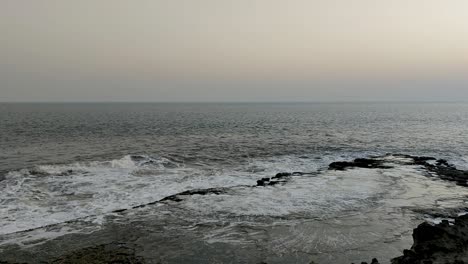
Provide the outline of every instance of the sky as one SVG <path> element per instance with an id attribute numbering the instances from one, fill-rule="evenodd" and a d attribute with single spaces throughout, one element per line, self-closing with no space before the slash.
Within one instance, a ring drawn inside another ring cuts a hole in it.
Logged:
<path id="1" fill-rule="evenodd" d="M 368 100 L 399 101 L 468 101 L 468 1 L 462 0 L 169 0 L 0 0 L 0 101 L 304 101 L 364 101 Z"/>

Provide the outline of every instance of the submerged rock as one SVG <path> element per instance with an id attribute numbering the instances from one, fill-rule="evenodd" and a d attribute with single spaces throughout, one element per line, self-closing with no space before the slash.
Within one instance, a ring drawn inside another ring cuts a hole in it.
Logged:
<path id="1" fill-rule="evenodd" d="M 413 236 L 414 244 L 410 250 L 404 250 L 403 256 L 393 259 L 391 264 L 424 264 L 431 263 L 436 264 L 441 263 L 455 264 L 468 263 L 468 216 L 461 216 L 457 218 L 452 226 L 446 219 L 437 225 L 432 225 L 428 223 L 421 223 L 413 232 Z"/>

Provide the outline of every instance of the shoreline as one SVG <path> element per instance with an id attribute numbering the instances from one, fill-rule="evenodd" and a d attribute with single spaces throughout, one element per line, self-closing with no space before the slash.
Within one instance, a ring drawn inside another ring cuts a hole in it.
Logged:
<path id="1" fill-rule="evenodd" d="M 177 236 L 177 227 L 186 225 L 187 220 L 173 215 L 158 216 L 152 219 L 144 220 L 135 217 L 136 221 L 129 224 L 119 224 L 120 217 L 134 214 L 138 215 L 143 208 L 150 207 L 155 210 L 159 207 L 166 208 L 178 208 L 178 203 L 183 202 L 192 197 L 212 197 L 227 195 L 236 187 L 221 188 L 194 189 L 178 193 L 153 202 L 135 206 L 129 209 L 114 210 L 111 214 L 117 222 L 110 221 L 104 230 L 93 231 L 88 234 L 67 234 L 63 236 L 59 236 L 42 244 L 27 246 L 26 249 L 14 245 L 0 247 L 0 263 L 35 263 L 37 251 L 51 251 L 46 253 L 42 252 L 42 261 L 54 263 L 107 263 L 111 262 L 128 263 L 153 263 L 151 258 L 143 256 L 145 251 L 150 250 L 158 243 L 165 243 L 168 236 Z M 447 263 L 462 263 L 468 259 L 458 256 L 467 252 L 468 216 L 454 217 L 454 224 L 444 220 L 439 224 L 421 224 L 413 231 L 414 245 L 410 250 L 405 250 L 403 256 L 392 259 L 392 264 L 427 263 Z M 352 161 L 334 162 L 329 165 L 328 171 L 346 171 L 356 169 L 383 170 L 390 169 L 392 163 L 403 166 L 419 166 L 427 172 L 425 176 L 432 177 L 451 182 L 463 187 L 467 187 L 468 172 L 459 170 L 444 160 L 440 160 L 430 157 L 421 157 L 398 154 L 389 154 L 382 156 L 356 159 Z M 296 177 L 316 177 L 320 172 L 315 173 L 299 172 L 283 172 L 269 178 L 258 179 L 256 185 L 248 186 L 236 186 L 240 188 L 269 188 L 286 185 Z M 215 252 L 224 248 L 230 252 L 242 251 L 241 248 L 218 244 L 208 246 L 203 244 L 203 239 L 194 236 L 194 240 L 187 244 L 185 253 L 190 254 L 190 248 L 195 245 L 198 252 L 202 252 L 209 259 L 210 251 Z M 250 257 L 245 260 L 268 263 L 277 263 L 278 259 L 271 262 L 261 256 L 256 257 L 252 255 L 254 251 L 249 249 L 245 252 Z M 61 230 L 67 223 L 57 224 L 19 232 L 26 234 L 32 231 L 42 229 Z M 308 260 L 314 261 L 314 257 L 304 253 L 294 261 Z M 437 234 L 431 237 L 421 239 L 421 231 Z M 165 222 L 176 228 L 167 234 L 163 233 L 166 228 Z M 139 229 L 155 231 L 163 236 L 149 235 Z M 169 253 L 174 245 L 168 245 L 165 251 Z M 140 239 L 148 240 L 149 245 L 145 245 Z M 61 241 L 67 241 L 68 245 L 60 245 Z M 140 220 L 142 225 L 132 226 Z M 178 212 L 182 215 L 191 216 L 185 212 Z M 434 245 L 438 245 L 439 252 L 434 249 Z M 170 261 L 166 262 L 162 259 L 161 263 L 175 263 Z M 158 253 L 163 251 L 158 244 Z M 159 220 L 164 222 L 147 224 Z M 458 230 L 463 236 L 456 236 Z M 269 232 L 278 232 L 274 228 Z M 68 223 L 80 221 L 76 219 Z M 74 242 L 80 242 L 75 245 L 70 244 Z M 274 224 L 274 219 L 269 221 Z"/>

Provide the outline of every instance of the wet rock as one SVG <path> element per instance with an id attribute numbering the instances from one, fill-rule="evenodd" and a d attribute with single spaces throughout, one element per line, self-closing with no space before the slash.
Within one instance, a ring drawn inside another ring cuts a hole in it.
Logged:
<path id="1" fill-rule="evenodd" d="M 345 161 L 333 162 L 329 165 L 329 169 L 332 170 L 344 170 L 350 168 L 380 168 L 384 169 L 388 168 L 392 168 L 383 164 L 383 161 L 378 159 L 360 158 L 358 158 L 351 162 Z"/>
<path id="2" fill-rule="evenodd" d="M 427 162 L 428 161 L 435 160 L 437 159 L 433 157 L 419 156 L 411 156 L 409 157 L 413 159 L 415 164 L 426 164 Z"/>
<path id="3" fill-rule="evenodd" d="M 393 259 L 391 264 L 403 264 L 450 263 L 463 263 L 468 262 L 468 216 L 461 216 L 457 218 L 456 217 L 454 225 L 450 225 L 448 221 L 444 221 L 440 224 L 436 225 L 432 225 L 427 223 L 420 224 L 413 232 L 413 236 L 414 244 L 410 250 L 404 250 L 403 256 Z"/>
<path id="4" fill-rule="evenodd" d="M 436 174 L 442 179 L 455 182 L 459 185 L 467 187 L 468 185 L 468 171 L 459 170 L 454 166 L 448 163 L 447 161 L 443 160 L 438 160 L 436 164 L 437 165 L 425 164 L 425 168 L 429 171 L 430 171 Z"/>
<path id="5" fill-rule="evenodd" d="M 445 166 L 450 166 L 450 165 L 447 160 L 443 159 L 440 159 L 436 161 L 436 164 L 440 166 L 444 165 Z"/>
<path id="6" fill-rule="evenodd" d="M 265 186 L 270 182 L 270 178 L 262 178 L 261 180 L 257 180 L 257 186 Z"/>
<path id="7" fill-rule="evenodd" d="M 261 180 L 257 180 L 257 186 L 266 186 L 268 181 Z"/>
<path id="8" fill-rule="evenodd" d="M 269 186 L 273 186 L 281 183 L 285 183 L 287 181 L 270 181 L 268 184 Z"/>
<path id="9" fill-rule="evenodd" d="M 278 179 L 286 177 L 292 176 L 292 174 L 287 172 L 281 172 L 283 173 L 279 173 L 275 175 L 272 179 Z"/>
<path id="10" fill-rule="evenodd" d="M 272 186 L 282 183 L 288 182 L 287 181 L 288 179 L 287 178 L 291 176 L 300 176 L 305 174 L 301 172 L 295 172 L 291 173 L 287 172 L 286 172 L 277 173 L 277 174 L 271 178 L 263 178 L 259 180 L 257 180 L 257 187 Z"/>
<path id="11" fill-rule="evenodd" d="M 338 170 L 343 170 L 349 167 L 352 167 L 353 165 L 353 163 L 351 162 L 345 162 L 339 161 L 341 162 L 333 162 L 329 165 L 329 169 Z"/>
<path id="12" fill-rule="evenodd" d="M 413 162 L 408 165 L 421 165 L 430 172 L 432 172 L 439 176 L 441 179 L 455 182 L 459 185 L 468 187 L 468 171 L 458 170 L 454 165 L 450 164 L 447 160 L 443 159 L 437 159 L 432 157 L 428 157 L 422 156 L 423 157 L 414 156 L 410 156 L 408 155 L 405 157 L 413 159 Z M 434 165 L 427 161 L 433 161 L 436 161 Z"/>
<path id="13" fill-rule="evenodd" d="M 409 159 L 412 161 L 404 161 L 399 163 L 403 166 L 406 165 L 416 165 L 423 166 L 427 171 L 440 177 L 441 179 L 455 182 L 459 185 L 468 187 L 468 171 L 459 170 L 447 161 L 443 159 L 438 160 L 434 157 L 420 156 L 414 156 L 402 154 L 387 154 L 383 157 L 391 156 L 401 158 Z M 340 161 L 329 164 L 329 170 L 345 170 L 351 168 L 368 168 L 373 169 L 377 168 L 384 169 L 393 168 L 390 166 L 386 165 L 386 161 L 381 157 L 373 157 L 371 158 L 359 158 L 352 161 Z M 427 162 L 429 161 L 436 161 L 435 164 Z"/>
<path id="14" fill-rule="evenodd" d="M 160 202 L 168 201 L 172 201 L 179 202 L 184 200 L 179 196 L 203 195 L 213 194 L 218 195 L 226 192 L 226 188 L 209 188 L 207 189 L 197 189 L 185 191 L 177 194 L 166 197 L 160 200 Z"/>

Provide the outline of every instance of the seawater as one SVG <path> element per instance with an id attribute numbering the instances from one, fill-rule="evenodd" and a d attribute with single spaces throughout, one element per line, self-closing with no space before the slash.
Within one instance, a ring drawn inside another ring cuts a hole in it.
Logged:
<path id="1" fill-rule="evenodd" d="M 339 172 L 325 170 L 330 162 L 389 153 L 401 153 L 445 158 L 460 168 L 468 168 L 468 104 L 456 103 L 237 103 L 127 103 L 19 104 L 0 104 L 0 236 L 0 245 L 11 243 L 27 244 L 27 240 L 40 238 L 49 240 L 67 233 L 85 232 L 75 225 L 65 223 L 83 218 L 95 227 L 106 226 L 113 211 L 150 203 L 183 191 L 201 188 L 225 187 L 230 190 L 227 194 L 212 196 L 194 196 L 178 205 L 183 211 L 165 208 L 181 218 L 196 223 L 231 223 L 206 230 L 200 239 L 206 243 L 223 243 L 231 245 L 249 245 L 252 234 L 239 228 L 260 226 L 274 241 L 257 243 L 270 250 L 284 256 L 305 252 L 323 260 L 330 259 L 338 262 L 362 256 L 362 249 L 375 243 L 374 256 L 393 257 L 410 244 L 410 231 L 418 221 L 430 220 L 427 215 L 414 213 L 418 210 L 453 209 L 464 207 L 467 190 L 454 184 L 428 178 L 417 166 L 397 166 L 389 170 L 371 170 L 363 169 Z M 295 177 L 287 184 L 263 188 L 251 188 L 259 178 L 274 176 L 277 172 L 307 172 L 314 176 Z M 31 232 L 26 236 L 18 232 L 52 225 L 69 225 L 58 232 Z M 151 217 L 161 213 L 153 207 L 137 217 L 152 223 Z M 378 246 L 389 245 L 389 253 L 379 252 Z M 342 249 L 358 249 L 344 254 Z"/>

